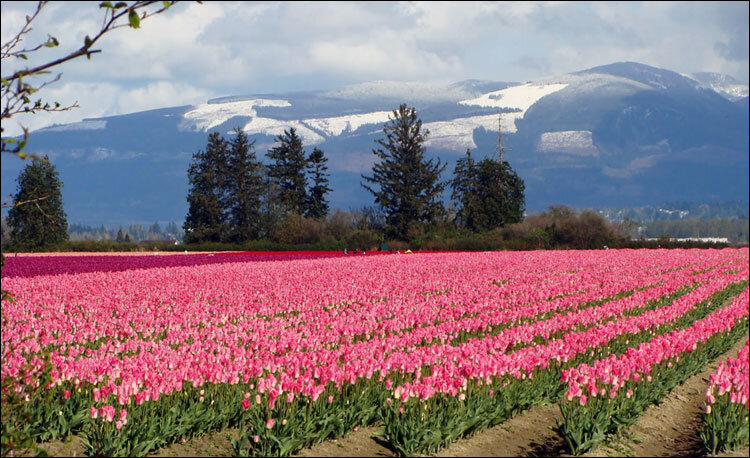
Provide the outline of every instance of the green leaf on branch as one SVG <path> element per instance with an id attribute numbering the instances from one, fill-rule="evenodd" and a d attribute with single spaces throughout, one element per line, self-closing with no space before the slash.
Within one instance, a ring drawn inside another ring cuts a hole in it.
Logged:
<path id="1" fill-rule="evenodd" d="M 102 8 L 113 8 L 113 7 L 112 3 L 108 1 L 103 1 L 105 2 L 100 3 L 99 7 Z"/>
<path id="2" fill-rule="evenodd" d="M 133 9 L 131 9 L 128 14 L 130 26 L 133 28 L 138 29 L 140 24 L 140 19 L 137 12 Z"/>
<path id="3" fill-rule="evenodd" d="M 52 36 L 48 36 L 48 40 L 44 45 L 45 47 L 49 47 L 50 48 L 58 46 L 59 44 L 58 40 L 54 37 Z"/>

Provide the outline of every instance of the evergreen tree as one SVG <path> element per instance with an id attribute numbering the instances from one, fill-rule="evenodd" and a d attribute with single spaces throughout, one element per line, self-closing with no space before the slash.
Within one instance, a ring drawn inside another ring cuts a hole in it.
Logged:
<path id="1" fill-rule="evenodd" d="M 422 124 L 415 109 L 404 104 L 393 112 L 393 117 L 384 128 L 385 139 L 376 140 L 379 147 L 372 152 L 381 160 L 373 166 L 373 177 L 361 175 L 365 181 L 375 186 L 370 186 L 363 183 L 362 186 L 375 196 L 375 203 L 381 207 L 385 213 L 388 236 L 406 240 L 410 226 L 434 222 L 445 211 L 440 197 L 447 183 L 438 180 L 446 165 L 439 160 L 425 160 L 425 149 L 423 145 L 428 131 L 422 131 Z"/>
<path id="2" fill-rule="evenodd" d="M 56 169 L 46 156 L 41 160 L 33 159 L 21 172 L 17 180 L 18 189 L 14 199 L 14 206 L 10 210 L 8 216 L 8 222 L 11 227 L 11 236 L 13 247 L 18 250 L 31 250 L 49 248 L 64 242 L 68 240 L 68 224 L 63 207 L 61 189 L 63 185 Z"/>
<path id="3" fill-rule="evenodd" d="M 218 242 L 227 238 L 226 215 L 225 209 L 228 200 L 227 173 L 228 142 L 215 132 L 209 135 L 208 142 L 205 152 L 200 150 L 195 154 L 188 170 L 188 176 L 190 188 L 187 198 L 189 205 L 188 215 L 184 224 L 186 243 L 194 243 L 208 241 Z"/>
<path id="4" fill-rule="evenodd" d="M 487 157 L 475 164 L 467 150 L 467 156 L 458 161 L 452 186 L 453 190 L 453 198 L 460 203 L 457 220 L 460 224 L 474 231 L 487 231 L 513 223 L 520 222 L 523 218 L 525 206 L 525 186 L 523 181 L 510 166 L 507 161 L 500 162 Z"/>
<path id="5" fill-rule="evenodd" d="M 116 240 L 117 243 L 120 243 L 125 242 L 125 235 L 122 229 L 123 228 L 120 228 L 117 233 Z"/>
<path id="6" fill-rule="evenodd" d="M 305 170 L 307 166 L 307 162 L 301 139 L 297 136 L 295 128 L 290 128 L 289 132 L 285 130 L 283 135 L 279 135 L 276 139 L 278 145 L 267 151 L 267 157 L 272 161 L 268 168 L 269 177 L 280 187 L 280 198 L 287 211 L 303 214 L 307 203 Z"/>
<path id="7" fill-rule="evenodd" d="M 265 179 L 263 197 L 261 203 L 262 212 L 261 217 L 261 237 L 266 238 L 271 237 L 274 233 L 278 225 L 284 217 L 286 212 L 286 207 L 282 203 L 281 194 L 281 190 L 278 184 L 272 179 L 267 171 Z"/>
<path id="8" fill-rule="evenodd" d="M 249 142 L 247 136 L 241 129 L 237 128 L 235 132 L 235 137 L 230 143 L 230 149 L 228 169 L 228 180 L 230 191 L 228 205 L 231 240 L 235 242 L 241 242 L 258 239 L 261 232 L 261 200 L 265 189 L 264 176 L 264 165 L 257 159 L 254 149 L 254 142 Z"/>
<path id="9" fill-rule="evenodd" d="M 463 227 L 473 228 L 475 224 L 474 221 L 474 215 L 477 203 L 476 194 L 477 183 L 476 176 L 476 164 L 470 153 L 468 148 L 465 157 L 458 159 L 454 172 L 454 178 L 451 183 L 452 192 L 451 199 L 458 203 L 458 207 L 456 217 L 456 222 Z"/>
<path id="10" fill-rule="evenodd" d="M 328 185 L 329 181 L 327 177 L 331 176 L 327 172 L 328 168 L 326 164 L 328 160 L 324 155 L 323 151 L 315 147 L 308 158 L 308 164 L 307 168 L 308 172 L 311 177 L 312 184 L 308 192 L 308 201 L 305 215 L 317 219 L 321 219 L 326 217 L 329 211 L 329 202 L 325 199 L 325 195 L 332 190 Z"/>
<path id="11" fill-rule="evenodd" d="M 525 204 L 524 192 L 525 186 L 523 181 L 510 166 L 506 160 L 501 163 L 490 158 L 485 158 L 477 164 L 477 197 L 481 211 L 475 212 L 475 230 L 484 231 L 522 221 Z"/>

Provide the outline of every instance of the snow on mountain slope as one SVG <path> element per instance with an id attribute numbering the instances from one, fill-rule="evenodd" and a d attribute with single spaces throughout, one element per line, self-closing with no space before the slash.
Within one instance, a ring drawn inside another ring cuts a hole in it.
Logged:
<path id="1" fill-rule="evenodd" d="M 326 118 L 314 118 L 302 120 L 304 123 L 328 136 L 338 136 L 345 132 L 353 132 L 363 125 L 374 124 L 383 124 L 388 122 L 389 116 L 393 113 L 390 111 L 378 111 L 376 112 L 368 113 Z"/>
<path id="2" fill-rule="evenodd" d="M 98 130 L 105 129 L 107 125 L 107 120 L 83 120 L 83 121 L 72 123 L 59 125 L 55 125 L 41 129 L 38 131 L 49 132 L 57 132 L 79 130 Z"/>
<path id="3" fill-rule="evenodd" d="M 685 76 L 699 82 L 703 86 L 711 89 L 728 99 L 734 101 L 747 97 L 750 91 L 748 85 L 740 82 L 728 75 L 710 72 L 700 72 L 691 74 L 685 74 Z"/>
<path id="4" fill-rule="evenodd" d="M 541 152 L 557 152 L 585 156 L 598 156 L 599 152 L 592 140 L 592 131 L 559 131 L 555 132 L 546 132 L 541 134 L 539 142 L 536 149 Z"/>
<path id="5" fill-rule="evenodd" d="M 718 86 L 712 86 L 712 89 L 721 94 L 725 94 L 731 100 L 738 100 L 748 96 L 749 94 L 748 85 L 736 84 L 738 85 L 731 85 L 716 87 Z"/>
<path id="6" fill-rule="evenodd" d="M 567 87 L 567 84 L 555 83 L 557 84 L 541 84 L 528 83 L 522 85 L 510 87 L 505 89 L 484 94 L 477 98 L 459 101 L 458 104 L 473 106 L 518 109 L 523 113 L 533 104 L 543 97 Z"/>
<path id="7" fill-rule="evenodd" d="M 426 123 L 422 126 L 430 131 L 425 142 L 425 146 L 443 148 L 462 152 L 467 148 L 476 148 L 477 146 L 474 141 L 473 136 L 474 130 L 478 128 L 482 128 L 488 131 L 498 132 L 498 115 L 489 115 L 459 118 L 447 121 L 441 121 Z M 515 120 L 523 116 L 523 112 L 514 112 L 512 113 L 503 113 L 502 118 L 502 131 L 510 133 L 516 132 Z"/>
<path id="8" fill-rule="evenodd" d="M 317 145 L 329 159 L 331 208 L 357 208 L 373 204 L 372 196 L 361 186 L 361 174 L 370 174 L 376 157 L 371 151 L 383 137 L 383 126 L 392 110 L 403 103 L 416 108 L 426 130 L 427 155 L 449 161 L 444 178 L 449 179 L 456 159 L 469 147 L 479 160 L 496 149 L 499 112 L 503 112 L 501 129 L 510 162 L 526 184 L 527 207 L 533 211 L 561 201 L 575 207 L 615 207 L 667 201 L 738 200 L 748 196 L 748 158 L 747 97 L 733 103 L 709 90 L 740 84 L 721 76 L 711 83 L 695 81 L 672 71 L 630 63 L 620 63 L 563 75 L 553 75 L 520 83 L 468 80 L 452 84 L 372 82 L 331 90 L 259 94 L 252 92 L 214 99 L 197 106 L 170 106 L 142 112 L 84 120 L 32 131 L 28 150 L 51 157 L 60 172 L 68 220 L 93 224 L 174 220 L 180 222 L 187 212 L 188 170 L 193 153 L 205 147 L 208 132 L 217 131 L 230 140 L 233 127 L 244 126 L 261 159 L 274 144 L 273 137 L 293 127 L 299 132 L 308 153 Z M 7 154 L 1 166 L 3 189 L 12 189 L 24 163 Z"/>
<path id="9" fill-rule="evenodd" d="M 325 141 L 325 138 L 299 121 L 289 120 L 279 120 L 271 118 L 259 117 L 255 117 L 243 127 L 243 131 L 250 136 L 255 134 L 259 134 L 273 136 L 282 135 L 284 131 L 293 128 L 296 130 L 297 135 L 301 137 L 305 145 L 312 145 L 319 144 Z"/>
<path id="10" fill-rule="evenodd" d="M 262 99 L 247 100 L 222 103 L 209 103 L 200 105 L 187 112 L 183 116 L 183 122 L 179 125 L 180 130 L 206 131 L 227 121 L 233 117 L 240 116 L 255 117 L 257 114 L 253 107 L 288 107 L 292 105 L 286 100 Z"/>
<path id="11" fill-rule="evenodd" d="M 546 77 L 532 81 L 532 84 L 543 85 L 566 84 L 565 90 L 560 90 L 553 93 L 552 97 L 562 100 L 572 102 L 579 97 L 594 94 L 613 99 L 626 97 L 639 92 L 654 91 L 653 87 L 641 82 L 624 77 L 607 73 L 601 73 L 589 71 L 584 71 L 575 73 Z"/>

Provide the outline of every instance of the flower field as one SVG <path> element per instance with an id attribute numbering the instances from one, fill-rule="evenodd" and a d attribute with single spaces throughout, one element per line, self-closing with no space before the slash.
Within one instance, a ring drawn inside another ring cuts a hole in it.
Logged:
<path id="1" fill-rule="evenodd" d="M 727 450 L 735 450 L 740 447 L 748 444 L 748 418 L 749 410 L 748 405 L 750 378 L 749 349 L 750 341 L 746 341 L 745 345 L 738 353 L 736 358 L 729 358 L 720 364 L 716 371 L 710 377 L 710 383 L 706 393 L 706 412 L 704 416 L 704 428 L 701 434 L 705 450 L 713 454 Z"/>
<path id="2" fill-rule="evenodd" d="M 401 454 L 432 453 L 540 404 L 559 402 L 563 417 L 557 428 L 572 453 L 582 453 L 634 421 L 645 408 L 727 349 L 746 332 L 748 320 L 748 249 L 716 250 L 636 250 L 349 255 L 303 254 L 173 255 L 117 257 L 23 257 L 6 259 L 2 284 L 14 297 L 2 304 L 3 453 L 26 438 L 38 443 L 80 434 L 88 454 L 141 456 L 182 439 L 235 427 L 241 432 L 232 445 L 235 455 L 287 455 L 366 425 L 381 425 L 383 439 Z M 747 420 L 747 378 L 745 374 L 745 396 L 737 398 Z"/>

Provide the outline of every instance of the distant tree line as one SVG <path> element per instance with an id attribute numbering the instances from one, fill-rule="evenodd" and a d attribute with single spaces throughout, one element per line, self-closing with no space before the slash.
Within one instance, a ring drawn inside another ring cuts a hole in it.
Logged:
<path id="1" fill-rule="evenodd" d="M 440 179 L 448 165 L 439 158 L 427 159 L 424 143 L 430 132 L 424 129 L 415 109 L 402 104 L 391 116 L 373 150 L 376 160 L 371 174 L 362 174 L 362 186 L 374 197 L 373 205 L 351 210 L 331 209 L 327 197 L 331 191 L 326 154 L 317 147 L 308 154 L 295 129 L 285 130 L 265 154 L 266 164 L 257 157 L 255 146 L 239 128 L 228 141 L 218 133 L 209 134 L 206 148 L 195 153 L 189 168 L 188 212 L 183 228 L 188 249 L 387 249 L 476 250 L 579 249 L 666 246 L 666 239 L 653 243 L 638 239 L 637 224 L 629 220 L 612 225 L 599 213 L 589 210 L 579 212 L 565 206 L 552 206 L 548 210 L 525 216 L 525 184 L 508 163 L 490 154 L 478 161 L 469 150 L 455 162 L 452 180 Z M 72 225 L 68 228 L 62 206 L 59 176 L 49 161 L 32 160 L 19 176 L 19 187 L 14 202 L 32 201 L 14 206 L 3 229 L 3 245 L 11 238 L 10 250 L 38 250 L 64 246 L 72 250 L 98 249 L 92 240 L 100 240 L 104 250 L 138 249 L 137 241 L 179 239 L 181 231 L 174 222 L 163 229 L 159 224 L 109 228 Z M 713 220 L 700 222 L 664 221 L 655 236 L 667 234 L 677 237 L 720 236 L 725 233 L 734 242 L 747 242 L 747 221 Z M 176 249 L 168 243 L 158 243 L 152 249 Z M 450 200 L 446 206 L 444 196 L 450 188 Z M 669 246 L 687 246 L 669 242 Z M 66 242 L 69 236 L 77 242 Z"/>
<path id="2" fill-rule="evenodd" d="M 318 220 L 327 217 L 329 206 L 326 196 L 331 190 L 328 185 L 327 160 L 322 150 L 315 148 L 308 156 L 304 151 L 301 139 L 293 127 L 276 137 L 276 145 L 267 152 L 268 165 L 264 165 L 256 156 L 253 142 L 248 141 L 246 134 L 238 128 L 229 142 L 218 133 L 211 133 L 205 150 L 200 150 L 195 154 L 188 170 L 189 190 L 187 198 L 189 208 L 184 226 L 186 243 L 215 242 L 240 243 L 274 236 L 286 218 L 298 218 L 302 217 Z"/>
<path id="3" fill-rule="evenodd" d="M 68 231 L 70 241 L 105 241 L 128 242 L 155 241 L 182 241 L 183 235 L 183 230 L 173 221 L 168 223 L 163 227 L 157 221 L 150 225 L 135 224 L 131 224 L 127 226 L 107 227 L 101 225 L 97 227 L 88 225 L 78 224 L 70 224 Z"/>
<path id="4" fill-rule="evenodd" d="M 617 208 L 602 208 L 596 210 L 611 221 L 616 222 L 631 220 L 641 223 L 649 223 L 653 221 L 676 220 L 743 219 L 747 220 L 750 216 L 750 205 L 748 201 L 706 202 L 681 202 L 665 202 L 655 206 L 648 206 Z"/>
<path id="5" fill-rule="evenodd" d="M 451 181 L 440 180 L 448 164 L 438 159 L 427 159 L 424 143 L 430 132 L 424 129 L 415 109 L 402 104 L 392 115 L 383 128 L 384 138 L 377 140 L 373 153 L 378 160 L 373 166 L 371 175 L 362 175 L 362 186 L 374 196 L 374 205 L 349 213 L 339 210 L 331 214 L 326 195 L 331 191 L 324 152 L 316 148 L 307 156 L 301 140 L 293 128 L 278 136 L 275 145 L 266 153 L 267 165 L 258 160 L 252 143 L 239 128 L 229 142 L 216 133 L 211 133 L 205 150 L 196 153 L 188 171 L 190 189 L 187 197 L 189 209 L 184 227 L 186 243 L 224 242 L 237 244 L 266 238 L 280 243 L 328 243 L 337 242 L 360 246 L 364 243 L 374 246 L 384 242 L 418 242 L 451 225 L 473 232 L 487 231 L 522 221 L 525 207 L 524 183 L 507 163 L 488 157 L 476 162 L 468 149 L 465 157 L 458 161 Z M 452 209 L 446 209 L 442 196 L 449 185 L 452 190 Z"/>

